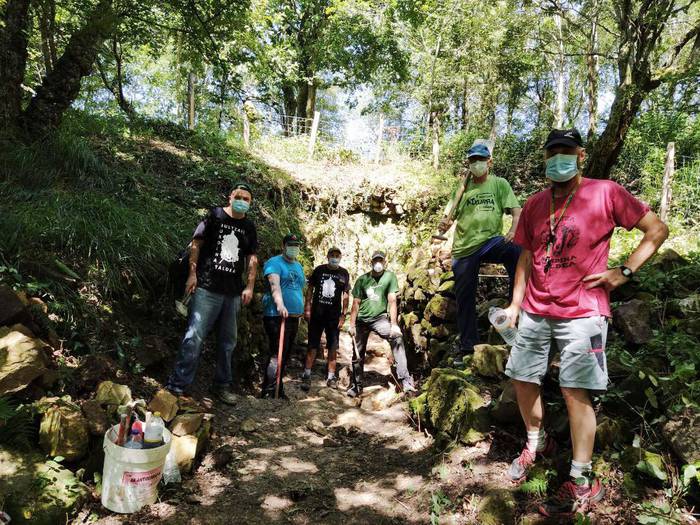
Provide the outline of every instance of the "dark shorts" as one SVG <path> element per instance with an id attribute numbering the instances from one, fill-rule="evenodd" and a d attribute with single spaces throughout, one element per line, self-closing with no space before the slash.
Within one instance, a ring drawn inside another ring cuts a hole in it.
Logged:
<path id="1" fill-rule="evenodd" d="M 339 346 L 339 335 L 340 331 L 338 327 L 339 322 L 339 318 L 320 318 L 312 316 L 309 323 L 308 334 L 308 349 L 320 349 L 322 335 L 325 331 L 326 339 L 326 345 L 329 350 L 337 350 Z"/>

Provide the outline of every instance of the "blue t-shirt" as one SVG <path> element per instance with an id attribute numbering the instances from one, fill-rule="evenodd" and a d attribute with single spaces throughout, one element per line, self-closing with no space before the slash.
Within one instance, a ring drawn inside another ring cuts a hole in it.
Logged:
<path id="1" fill-rule="evenodd" d="M 264 265 L 264 276 L 266 277 L 271 274 L 279 274 L 283 301 L 290 315 L 302 315 L 304 311 L 304 299 L 303 290 L 306 284 L 306 280 L 302 265 L 298 261 L 290 262 L 281 255 L 270 258 Z M 274 317 L 279 315 L 268 284 L 268 289 L 263 297 L 264 316 Z"/>

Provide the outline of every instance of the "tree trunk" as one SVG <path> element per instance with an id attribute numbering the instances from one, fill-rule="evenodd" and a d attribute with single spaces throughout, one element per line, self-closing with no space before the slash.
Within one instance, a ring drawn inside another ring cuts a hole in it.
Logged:
<path id="1" fill-rule="evenodd" d="M 90 73 L 96 59 L 99 47 L 112 31 L 116 21 L 110 0 L 101 0 L 87 19 L 83 27 L 76 31 L 71 37 L 62 56 L 57 60 L 52 71 L 44 80 L 22 116 L 25 129 L 32 138 L 43 136 L 48 130 L 58 126 L 64 113 L 78 96 L 82 78 Z"/>
<path id="2" fill-rule="evenodd" d="M 196 79 L 194 74 L 191 70 L 188 74 L 188 80 L 187 113 L 187 125 L 188 129 L 194 129 L 195 125 L 195 85 Z"/>
<path id="3" fill-rule="evenodd" d="M 463 82 L 462 98 L 461 117 L 461 129 L 465 131 L 468 127 L 469 120 L 468 99 L 468 88 L 466 77 Z"/>
<path id="4" fill-rule="evenodd" d="M 219 89 L 219 108 L 217 120 L 218 129 L 221 130 L 223 129 L 223 122 L 226 111 L 225 105 L 226 101 L 227 78 L 222 78 L 220 82 Z"/>
<path id="5" fill-rule="evenodd" d="M 294 121 L 293 117 L 296 109 L 296 100 L 293 86 L 289 84 L 284 84 L 282 87 L 284 113 L 282 116 L 282 124 L 285 137 L 286 136 L 291 136 L 294 128 Z"/>
<path id="6" fill-rule="evenodd" d="M 116 35 L 112 39 L 112 47 L 115 58 L 116 72 L 116 94 L 118 105 L 129 117 L 133 117 L 135 113 L 131 104 L 125 97 L 123 87 L 123 56 L 121 46 Z"/>
<path id="7" fill-rule="evenodd" d="M 22 84 L 26 67 L 27 55 L 29 15 L 30 0 L 6 0 L 2 13 L 2 25 L 0 31 L 0 125 L 5 129 L 14 127 L 21 112 L 22 90 Z"/>
<path id="8" fill-rule="evenodd" d="M 648 91 L 637 85 L 627 84 L 618 88 L 610 113 L 607 126 L 599 138 L 590 149 L 588 153 L 589 160 L 584 171 L 584 176 L 590 178 L 607 179 L 620 154 L 627 133 Z"/>
<path id="9" fill-rule="evenodd" d="M 307 113 L 306 113 L 308 97 L 309 97 L 309 85 L 307 81 L 302 80 L 297 85 L 296 122 L 296 132 L 300 134 L 305 133 L 307 128 L 306 121 Z"/>
<path id="10" fill-rule="evenodd" d="M 306 107 L 306 114 L 309 119 L 311 119 L 315 113 L 316 109 L 316 101 L 317 87 L 315 81 L 312 80 L 308 86 L 308 93 Z"/>
<path id="11" fill-rule="evenodd" d="M 51 43 L 53 38 L 52 31 L 53 20 L 52 18 L 52 10 L 49 4 L 53 4 L 53 0 L 45 0 L 40 3 L 38 19 L 41 43 L 41 47 L 45 70 L 45 75 L 47 75 L 53 70 L 54 56 Z"/>
<path id="12" fill-rule="evenodd" d="M 591 10 L 592 14 L 591 27 L 588 43 L 587 68 L 587 86 L 588 108 L 589 119 L 587 137 L 588 141 L 595 137 L 597 130 L 598 108 L 598 58 L 597 54 L 598 40 L 597 26 L 598 22 L 598 0 L 591 0 Z"/>
<path id="13" fill-rule="evenodd" d="M 557 31 L 557 42 L 558 50 L 556 76 L 556 103 L 554 113 L 554 127 L 559 128 L 563 127 L 565 96 L 565 54 L 562 25 L 562 17 L 560 13 L 556 13 L 554 17 L 555 24 Z"/>
<path id="14" fill-rule="evenodd" d="M 439 141 L 440 137 L 440 112 L 434 111 L 432 118 L 432 162 L 433 168 L 437 170 L 439 167 L 440 143 Z"/>

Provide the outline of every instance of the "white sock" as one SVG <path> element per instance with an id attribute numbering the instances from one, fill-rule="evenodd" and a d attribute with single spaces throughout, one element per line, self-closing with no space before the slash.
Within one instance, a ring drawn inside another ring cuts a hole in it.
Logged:
<path id="1" fill-rule="evenodd" d="M 303 373 L 303 377 L 307 378 L 310 377 L 311 373 L 311 369 L 309 368 L 305 368 Z"/>
<path id="2" fill-rule="evenodd" d="M 541 428 L 537 431 L 527 431 L 527 448 L 532 452 L 540 452 L 544 450 L 545 444 L 545 433 L 544 428 Z"/>
<path id="3" fill-rule="evenodd" d="M 590 472 L 592 469 L 592 461 L 586 462 L 578 462 L 572 459 L 571 464 L 570 473 L 570 477 L 575 478 L 579 478 L 584 477 L 583 474 L 585 472 Z M 586 479 L 587 483 L 589 481 Z"/>
<path id="4" fill-rule="evenodd" d="M 327 376 L 327 379 L 330 380 L 335 378 L 335 373 L 331 372 L 329 372 Z"/>

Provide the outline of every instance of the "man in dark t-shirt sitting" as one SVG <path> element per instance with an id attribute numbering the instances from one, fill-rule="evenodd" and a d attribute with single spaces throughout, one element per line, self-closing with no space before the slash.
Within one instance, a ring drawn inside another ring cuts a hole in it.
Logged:
<path id="1" fill-rule="evenodd" d="M 246 216 L 252 200 L 251 189 L 246 183 L 238 183 L 232 189 L 229 206 L 213 208 L 195 230 L 189 256 L 189 275 L 186 285 L 186 294 L 193 294 L 189 308 L 188 327 L 180 347 L 179 354 L 166 388 L 178 396 L 194 381 L 202 343 L 218 319 L 219 323 L 217 338 L 217 362 L 214 383 L 214 392 L 222 402 L 233 405 L 237 399 L 230 389 L 232 382 L 232 354 L 236 345 L 238 316 L 242 305 L 248 305 L 253 297 L 253 289 L 258 262 L 256 252 L 258 243 L 255 225 Z M 247 276 L 245 287 L 243 277 L 245 272 Z"/>
<path id="2" fill-rule="evenodd" d="M 310 387 L 311 371 L 317 352 L 320 348 L 321 336 L 325 332 L 328 355 L 328 365 L 327 386 L 334 388 L 337 386 L 336 372 L 336 353 L 339 346 L 339 332 L 346 319 L 349 299 L 350 280 L 348 271 L 340 266 L 341 256 L 341 249 L 333 247 L 327 253 L 328 263 L 316 267 L 309 280 L 306 296 L 304 316 L 309 324 L 308 335 L 308 346 L 305 367 L 302 377 L 302 389 L 308 391 Z"/>

